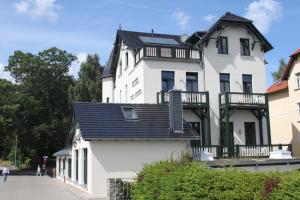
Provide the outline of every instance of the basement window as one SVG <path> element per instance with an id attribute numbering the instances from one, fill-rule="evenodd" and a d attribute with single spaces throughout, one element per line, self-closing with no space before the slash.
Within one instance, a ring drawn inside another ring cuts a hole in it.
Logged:
<path id="1" fill-rule="evenodd" d="M 137 114 L 134 108 L 132 107 L 122 107 L 123 114 L 125 118 L 125 119 L 130 120 L 137 120 L 138 118 Z"/>

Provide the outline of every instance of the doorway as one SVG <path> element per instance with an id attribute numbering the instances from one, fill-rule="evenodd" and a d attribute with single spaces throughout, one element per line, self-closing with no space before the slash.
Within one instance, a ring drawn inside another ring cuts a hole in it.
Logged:
<path id="1" fill-rule="evenodd" d="M 245 144 L 248 145 L 256 145 L 256 135 L 255 126 L 255 122 L 244 122 L 245 138 Z"/>

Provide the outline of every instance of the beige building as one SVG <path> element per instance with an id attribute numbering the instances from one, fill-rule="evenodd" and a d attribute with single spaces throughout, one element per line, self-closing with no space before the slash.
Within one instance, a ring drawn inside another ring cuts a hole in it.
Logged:
<path id="1" fill-rule="evenodd" d="M 300 49 L 297 49 L 290 57 L 290 59 L 284 72 L 282 75 L 281 79 L 276 82 L 268 89 L 269 97 L 269 102 L 270 118 L 272 138 L 272 143 L 276 144 L 277 143 L 292 143 L 300 141 Z M 293 151 L 296 147 L 300 145 L 293 145 Z"/>

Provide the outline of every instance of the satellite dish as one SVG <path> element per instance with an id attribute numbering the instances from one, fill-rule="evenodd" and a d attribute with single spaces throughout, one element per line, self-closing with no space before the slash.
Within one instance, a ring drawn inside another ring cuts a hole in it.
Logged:
<path id="1" fill-rule="evenodd" d="M 180 40 L 182 43 L 186 43 L 185 42 L 189 37 L 189 35 L 185 34 L 184 34 L 180 36 Z"/>

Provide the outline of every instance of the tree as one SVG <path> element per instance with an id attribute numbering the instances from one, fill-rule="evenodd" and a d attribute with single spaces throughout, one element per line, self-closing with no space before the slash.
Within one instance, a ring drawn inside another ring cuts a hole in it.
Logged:
<path id="1" fill-rule="evenodd" d="M 80 70 L 78 74 L 79 76 L 74 86 L 69 87 L 69 93 L 71 100 L 71 101 L 90 102 L 101 102 L 102 98 L 102 87 L 101 74 L 102 68 L 99 62 L 99 56 L 95 54 L 96 55 L 88 55 L 87 58 L 86 62 L 81 63 Z"/>
<path id="2" fill-rule="evenodd" d="M 14 133 L 18 135 L 19 141 L 20 151 L 24 156 L 33 159 L 39 158 L 43 155 L 51 155 L 64 145 L 65 137 L 69 130 L 71 118 L 71 113 L 68 94 L 68 88 L 74 84 L 73 78 L 68 74 L 69 68 L 72 62 L 76 60 L 75 56 L 63 50 L 54 47 L 35 54 L 25 53 L 21 51 L 16 51 L 9 57 L 8 64 L 5 69 L 10 72 L 17 84 L 14 99 L 18 106 L 18 110 L 14 115 Z"/>
<path id="3" fill-rule="evenodd" d="M 280 79 L 282 75 L 283 71 L 284 72 L 286 65 L 286 63 L 282 57 L 279 61 L 279 66 L 277 71 L 272 72 L 273 81 L 275 82 L 275 81 Z"/>

